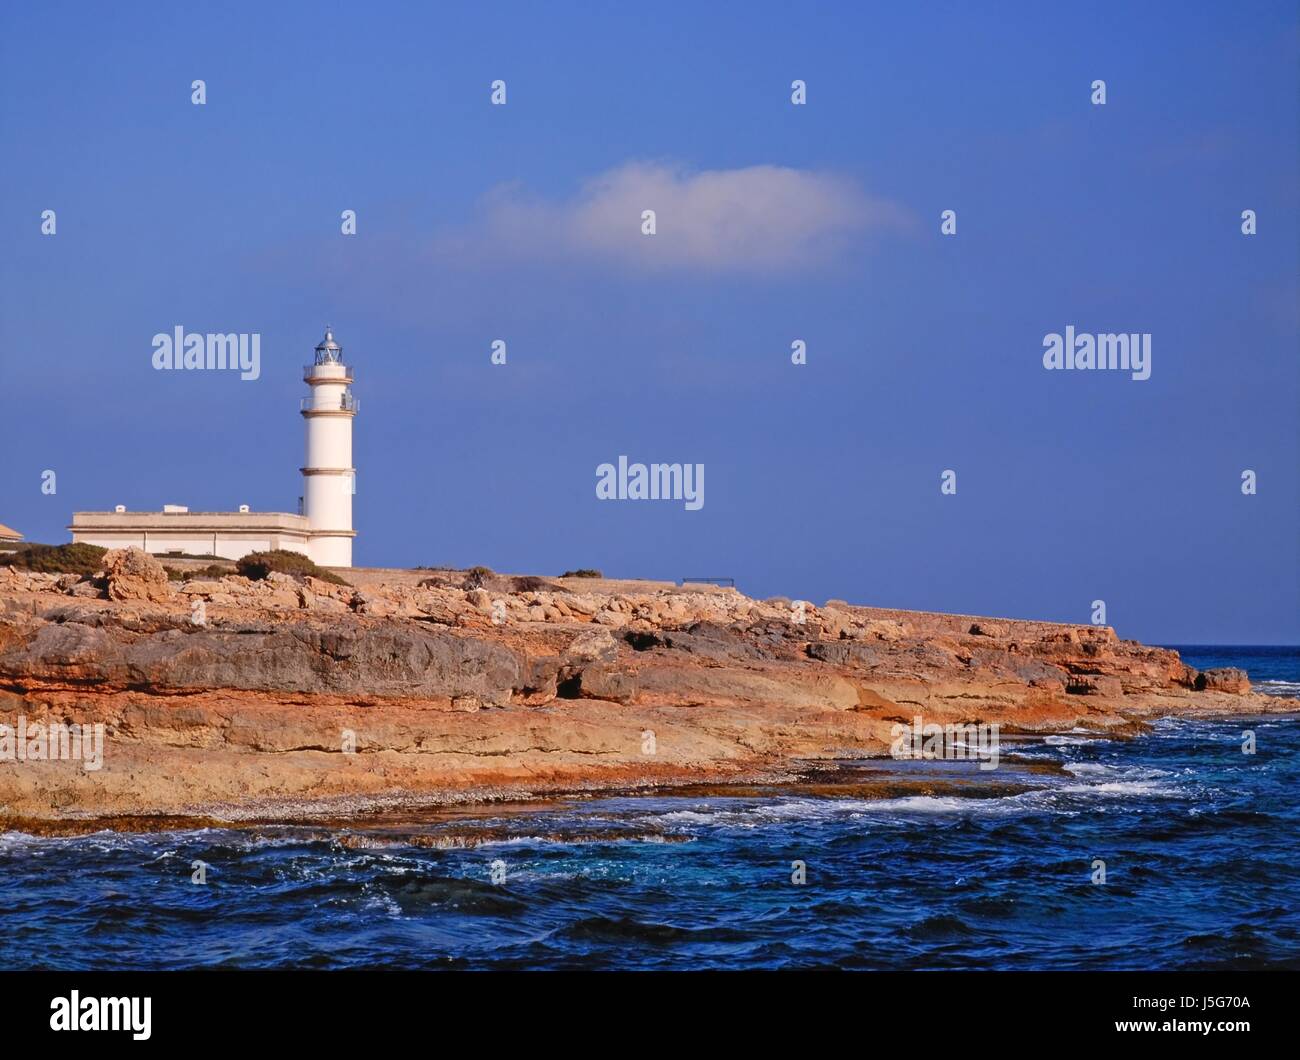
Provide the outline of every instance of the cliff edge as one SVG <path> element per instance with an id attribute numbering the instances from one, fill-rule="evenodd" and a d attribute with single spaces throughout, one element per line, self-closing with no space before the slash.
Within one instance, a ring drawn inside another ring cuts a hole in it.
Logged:
<path id="1" fill-rule="evenodd" d="M 1300 702 L 1254 694 L 1241 671 L 1196 672 L 1171 651 L 1119 639 L 1111 628 L 890 610 L 831 602 L 821 607 L 751 599 L 732 589 L 580 579 L 515 578 L 481 573 L 358 570 L 351 586 L 274 574 L 259 582 L 233 576 L 170 581 L 156 560 L 129 549 L 93 578 L 0 569 L 0 724 L 10 729 L 7 755 L 0 730 L 0 828 L 37 822 L 160 817 L 284 820 L 348 814 L 374 809 L 554 792 L 792 776 L 808 761 L 887 755 L 895 723 L 999 724 L 1003 735 L 1084 730 L 1124 735 L 1166 714 L 1256 714 L 1300 709 Z M 102 762 L 57 759 L 53 737 L 42 756 L 31 734 L 56 732 L 60 726 L 103 727 Z M 20 718 L 27 746 L 17 747 Z"/>

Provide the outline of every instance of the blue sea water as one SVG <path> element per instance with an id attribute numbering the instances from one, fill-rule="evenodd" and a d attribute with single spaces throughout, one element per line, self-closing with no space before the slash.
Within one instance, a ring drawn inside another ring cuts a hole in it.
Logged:
<path id="1" fill-rule="evenodd" d="M 981 774 L 974 763 L 868 763 L 844 768 L 861 781 L 932 769 L 935 781 L 969 782 L 969 787 L 880 798 L 792 788 L 565 800 L 335 828 L 271 827 L 49 838 L 0 833 L 0 968 L 346 967 L 651 969 L 750 968 L 1196 969 L 1300 967 L 1300 718 L 1290 714 L 1228 720 L 1165 719 L 1136 740 L 1117 741 L 1076 733 L 1017 743 L 1000 769 Z M 1258 683 L 1300 683 L 1300 651 L 1197 648 L 1183 651 L 1193 666 L 1242 665 Z M 1256 754 L 1242 754 L 1243 731 L 1255 732 Z M 192 882 L 195 861 L 207 864 L 205 885 Z M 793 862 L 806 865 L 806 883 L 792 883 Z M 1097 860 L 1105 861 L 1106 883 L 1093 883 Z"/>

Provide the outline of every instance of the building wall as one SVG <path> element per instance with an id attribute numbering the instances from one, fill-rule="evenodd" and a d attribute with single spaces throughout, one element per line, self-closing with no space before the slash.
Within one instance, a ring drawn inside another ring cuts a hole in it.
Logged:
<path id="1" fill-rule="evenodd" d="M 155 555 L 173 552 L 202 556 L 211 554 L 227 559 L 236 560 L 251 552 L 284 549 L 311 555 L 306 536 L 281 533 L 257 535 L 217 531 L 215 537 L 211 534 L 189 534 L 161 527 L 153 531 L 144 530 L 116 531 L 107 530 L 73 531 L 73 541 L 109 548 L 136 547 Z"/>

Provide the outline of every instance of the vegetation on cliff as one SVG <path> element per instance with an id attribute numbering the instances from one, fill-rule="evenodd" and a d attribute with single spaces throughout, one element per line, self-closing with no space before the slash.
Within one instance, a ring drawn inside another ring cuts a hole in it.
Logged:
<path id="1" fill-rule="evenodd" d="M 273 573 L 281 573 L 297 578 L 312 577 L 338 585 L 347 585 L 341 577 L 317 565 L 306 555 L 291 550 L 273 550 L 249 553 L 236 562 L 236 567 L 239 574 L 253 581 L 263 580 Z"/>
<path id="2" fill-rule="evenodd" d="M 103 569 L 103 558 L 107 551 L 104 547 L 81 543 L 72 543 L 55 546 L 45 545 L 35 545 L 13 553 L 0 556 L 0 565 L 11 566 L 18 569 L 46 573 L 67 573 L 89 576 Z"/>

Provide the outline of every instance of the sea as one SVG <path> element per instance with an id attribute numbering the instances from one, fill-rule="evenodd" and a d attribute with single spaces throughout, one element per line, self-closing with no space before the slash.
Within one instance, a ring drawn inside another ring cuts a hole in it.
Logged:
<path id="1" fill-rule="evenodd" d="M 845 762 L 805 784 L 558 799 L 384 818 L 361 824 L 255 827 L 48 837 L 0 833 L 0 969 L 344 968 L 471 969 L 1300 969 L 1300 717 L 1289 713 L 1225 720 L 1165 719 L 1132 740 L 1104 739 L 1086 731 L 1007 742 L 998 770 L 982 771 L 975 762 Z M 1195 667 L 1241 666 L 1264 693 L 1300 695 L 1300 648 L 1175 646 Z"/>

